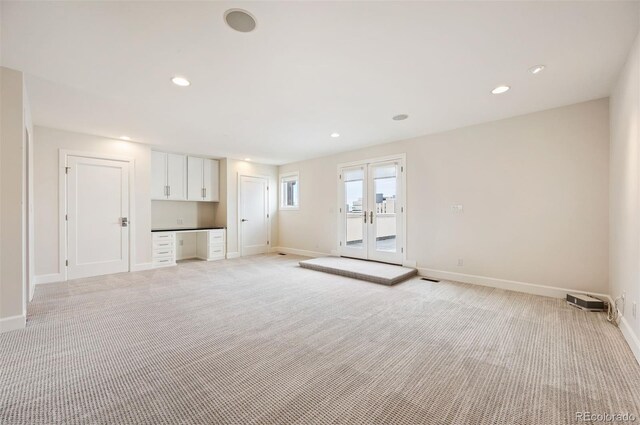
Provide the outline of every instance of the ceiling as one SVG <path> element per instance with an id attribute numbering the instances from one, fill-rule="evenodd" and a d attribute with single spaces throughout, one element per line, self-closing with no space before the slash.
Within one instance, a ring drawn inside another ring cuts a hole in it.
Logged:
<path id="1" fill-rule="evenodd" d="M 62 2 L 2 1 L 1 65 L 24 71 L 35 124 L 114 138 L 127 134 L 134 140 L 182 152 L 234 158 L 250 157 L 255 161 L 277 164 L 334 153 L 608 96 L 638 30 L 637 2 L 267 2 Z M 245 8 L 257 18 L 257 29 L 249 34 L 232 31 L 222 18 L 229 8 Z M 170 83 L 173 75 L 186 76 L 193 84 L 183 89 Z M 491 95 L 491 90 L 502 83 L 513 87 L 507 94 Z M 536 76 L 527 70 L 538 63 L 548 67 Z M 396 114 L 409 114 L 406 121 L 392 121 Z"/>

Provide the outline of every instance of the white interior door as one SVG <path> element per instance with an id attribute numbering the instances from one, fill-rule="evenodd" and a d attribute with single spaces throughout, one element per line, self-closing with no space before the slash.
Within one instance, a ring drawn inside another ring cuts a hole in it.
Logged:
<path id="1" fill-rule="evenodd" d="M 241 256 L 260 254 L 268 252 L 268 243 L 269 237 L 268 230 L 269 226 L 268 211 L 268 180 L 264 178 L 245 176 L 240 176 L 239 194 L 240 242 L 240 251 Z"/>
<path id="2" fill-rule="evenodd" d="M 341 256 L 401 264 L 404 259 L 404 218 L 405 212 L 404 191 L 404 165 L 402 157 L 397 159 L 367 162 L 339 169 L 339 195 L 340 199 L 339 214 L 339 252 Z"/>
<path id="3" fill-rule="evenodd" d="M 67 277 L 71 279 L 115 273 L 129 271 L 129 229 L 128 225 L 129 207 L 129 163 L 120 161 L 70 156 L 67 159 L 67 257 L 68 262 Z"/>

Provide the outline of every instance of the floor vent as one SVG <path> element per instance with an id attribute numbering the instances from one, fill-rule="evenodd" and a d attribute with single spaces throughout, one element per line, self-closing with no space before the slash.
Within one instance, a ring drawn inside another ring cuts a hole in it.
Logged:
<path id="1" fill-rule="evenodd" d="M 422 277 L 421 280 L 428 281 L 436 283 L 437 283 L 441 282 L 438 280 Z"/>

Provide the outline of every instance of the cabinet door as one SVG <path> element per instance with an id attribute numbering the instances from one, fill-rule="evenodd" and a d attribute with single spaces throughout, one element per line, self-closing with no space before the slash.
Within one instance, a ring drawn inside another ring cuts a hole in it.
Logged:
<path id="1" fill-rule="evenodd" d="M 203 174 L 204 178 L 204 196 L 203 200 L 208 201 L 219 202 L 219 160 L 204 159 L 204 170 Z"/>
<path id="2" fill-rule="evenodd" d="M 166 153 L 151 151 L 151 199 L 158 200 L 162 200 L 167 198 L 167 155 Z"/>
<path id="3" fill-rule="evenodd" d="M 203 164 L 206 160 L 202 158 L 192 157 L 187 157 L 187 168 L 188 172 L 187 187 L 188 194 L 187 199 L 190 201 L 202 201 L 204 189 L 203 180 Z"/>
<path id="4" fill-rule="evenodd" d="M 187 163 L 186 156 L 177 154 L 167 154 L 168 174 L 167 184 L 169 187 L 169 194 L 167 199 L 172 200 L 187 200 L 187 180 L 186 176 L 187 170 Z"/>

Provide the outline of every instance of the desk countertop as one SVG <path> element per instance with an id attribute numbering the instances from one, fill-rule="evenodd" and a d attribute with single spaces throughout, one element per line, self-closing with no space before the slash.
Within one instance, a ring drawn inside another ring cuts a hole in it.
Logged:
<path id="1" fill-rule="evenodd" d="M 213 227 L 192 227 L 174 228 L 152 229 L 151 232 L 171 232 L 192 231 L 201 231 L 219 229 L 225 229 L 225 227 L 215 226 Z"/>

